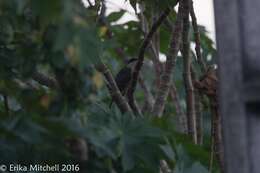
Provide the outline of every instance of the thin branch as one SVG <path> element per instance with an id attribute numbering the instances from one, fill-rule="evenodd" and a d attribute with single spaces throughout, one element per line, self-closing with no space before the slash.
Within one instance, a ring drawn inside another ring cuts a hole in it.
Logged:
<path id="1" fill-rule="evenodd" d="M 168 54 L 167 53 L 165 68 L 161 77 L 160 87 L 159 88 L 156 94 L 156 98 L 155 103 L 153 107 L 152 113 L 153 115 L 161 117 L 164 109 L 166 99 L 168 95 L 171 82 L 172 74 L 172 72 L 175 66 L 177 58 L 177 56 L 180 46 L 180 42 L 181 34 L 183 26 L 182 20 L 183 14 L 183 6 L 181 2 L 179 5 L 178 12 L 171 38 L 170 47 Z"/>
<path id="2" fill-rule="evenodd" d="M 106 84 L 109 90 L 111 96 L 113 100 L 117 105 L 122 113 L 128 112 L 132 113 L 132 111 L 130 107 L 118 88 L 113 76 L 112 75 L 108 68 L 102 63 L 100 63 L 94 67 L 103 74 L 106 80 Z"/>
<path id="3" fill-rule="evenodd" d="M 155 78 L 156 88 L 158 88 L 160 83 L 160 75 L 162 71 L 163 67 L 162 64 L 159 59 L 159 43 L 157 44 L 156 45 L 156 41 L 159 42 L 161 41 L 158 39 L 152 39 L 149 47 L 149 51 L 148 53 L 152 56 L 150 56 L 153 63 L 153 64 L 155 71 Z M 143 5 L 141 5 L 141 11 L 139 16 L 142 28 L 142 30 L 146 36 L 148 32 L 148 23 L 146 18 L 144 14 L 143 15 L 144 8 L 143 10 Z M 154 36 L 155 38 L 157 34 L 155 32 Z M 157 33 L 159 33 L 158 31 Z"/>
<path id="4" fill-rule="evenodd" d="M 153 45 L 149 46 L 151 47 L 149 51 L 150 56 L 153 63 L 154 68 L 156 76 L 155 74 L 155 84 L 157 85 L 155 85 L 157 89 L 159 88 L 160 84 L 160 77 L 163 70 L 163 63 L 161 63 L 159 59 L 159 55 L 157 54 L 155 49 Z"/>
<path id="5" fill-rule="evenodd" d="M 183 0 L 184 7 L 183 26 L 183 32 L 182 36 L 183 42 L 182 40 L 183 48 L 182 46 L 183 50 L 182 52 L 183 56 L 183 61 L 184 71 L 183 75 L 186 92 L 186 96 L 187 114 L 188 133 L 192 138 L 194 143 L 197 144 L 197 136 L 196 123 L 195 104 L 194 89 L 192 81 L 191 72 L 191 65 L 190 46 L 189 30 L 190 28 L 189 16 L 190 6 L 190 0 Z"/>
<path id="6" fill-rule="evenodd" d="M 183 133 L 186 134 L 188 132 L 187 125 L 187 118 L 183 111 L 181 107 L 180 100 L 178 94 L 177 89 L 174 83 L 172 83 L 170 90 L 170 97 L 171 97 L 176 110 L 178 123 L 178 130 Z"/>
<path id="7" fill-rule="evenodd" d="M 192 0 L 191 0 L 190 7 L 190 15 L 192 20 L 192 24 L 194 32 L 195 42 L 195 49 L 198 62 L 200 65 L 201 70 L 203 73 L 207 71 L 206 70 L 207 68 L 205 63 L 202 57 L 201 50 L 200 37 L 200 33 L 198 28 L 196 16 L 194 11 L 193 2 Z"/>
<path id="8" fill-rule="evenodd" d="M 8 97 L 5 93 L 3 96 L 4 101 L 4 105 L 6 113 L 6 115 L 9 115 L 10 112 L 8 100 Z"/>
<path id="9" fill-rule="evenodd" d="M 198 81 L 194 82 L 196 88 L 199 90 L 209 98 L 211 111 L 212 116 L 211 125 L 211 154 L 214 153 L 219 164 L 222 173 L 224 172 L 224 161 L 223 142 L 221 130 L 221 116 L 219 112 L 218 102 L 217 95 L 217 91 L 218 79 L 216 75 L 216 70 L 214 69 L 209 68 L 203 77 Z"/>
<path id="10" fill-rule="evenodd" d="M 196 100 L 195 105 L 196 122 L 197 136 L 198 144 L 201 145 L 203 144 L 203 125 L 202 108 L 202 102 L 203 96 L 201 92 L 196 88 L 194 86 L 195 100 Z M 197 73 L 196 75 L 195 70 L 192 65 L 191 67 L 191 71 L 192 79 L 193 82 L 198 80 Z"/>
<path id="11" fill-rule="evenodd" d="M 94 7 L 94 5 L 89 1 L 91 0 L 87 0 L 88 3 L 90 7 Z"/>
<path id="12" fill-rule="evenodd" d="M 137 64 L 136 65 L 133 73 L 133 77 L 130 88 L 129 89 L 128 95 L 130 106 L 133 107 L 134 103 L 134 93 L 137 83 L 140 71 L 142 67 L 144 59 L 144 55 L 146 50 L 149 45 L 150 42 L 153 37 L 154 34 L 160 26 L 170 13 L 171 9 L 169 8 L 167 8 L 158 19 L 152 26 L 151 30 L 150 31 L 145 38 L 143 42 L 139 51 L 138 60 Z"/>
<path id="13" fill-rule="evenodd" d="M 151 39 L 150 45 L 148 51 L 148 52 L 151 56 L 150 55 L 155 71 L 155 79 L 156 87 L 159 87 L 161 70 L 162 69 L 161 64 L 159 60 L 159 43 L 156 44 L 156 42 L 160 42 L 160 40 L 158 39 Z M 154 98 L 152 94 L 146 85 L 145 82 L 141 76 L 140 76 L 138 80 L 140 85 L 144 92 L 145 97 L 145 101 L 142 110 L 143 114 L 145 112 L 151 112 L 153 104 L 154 104 Z M 140 4 L 140 15 L 138 15 L 141 25 L 142 30 L 145 36 L 146 35 L 147 35 L 149 31 L 149 26 L 148 28 L 149 23 L 148 23 L 147 19 L 144 14 L 145 4 Z M 153 37 L 155 38 L 159 32 L 156 32 Z M 158 16 L 158 15 L 155 11 L 154 14 Z M 154 22 L 157 20 L 155 19 L 152 21 Z M 157 49 L 156 47 L 157 44 Z"/>
<path id="14" fill-rule="evenodd" d="M 144 105 L 142 109 L 142 111 L 143 113 L 148 112 L 150 112 L 152 108 L 154 102 L 154 98 L 149 89 L 145 83 L 144 79 L 140 76 L 139 79 L 139 83 L 144 92 L 145 100 Z"/>
<path id="15" fill-rule="evenodd" d="M 196 101 L 195 103 L 195 107 L 196 123 L 197 139 L 197 144 L 202 145 L 203 143 L 203 125 L 202 108 L 202 102 L 201 104 L 202 97 L 201 93 L 197 90 L 195 88 L 194 92 L 195 96 L 194 96 Z"/>
<path id="16" fill-rule="evenodd" d="M 217 103 L 217 99 L 213 97 L 211 98 L 210 99 L 211 108 L 212 116 L 212 122 L 211 126 L 212 130 L 212 139 L 213 143 L 210 145 L 214 145 L 212 153 L 213 152 L 214 152 L 216 156 L 217 161 L 218 161 L 221 172 L 222 173 L 224 173 L 224 155 L 222 139 L 221 126 L 221 117 L 219 111 L 218 105 Z"/>
<path id="17" fill-rule="evenodd" d="M 209 168 L 208 169 L 210 173 L 212 172 L 214 160 L 214 145 L 215 141 L 214 143 L 214 138 L 215 137 L 211 136 L 211 140 L 210 143 L 211 141 L 210 148 L 210 153 Z M 215 133 L 213 131 L 212 132 L 213 128 L 211 128 L 211 135 Z M 212 126 L 212 121 L 211 124 Z"/>
<path id="18" fill-rule="evenodd" d="M 59 88 L 59 85 L 57 81 L 54 77 L 51 77 L 37 71 L 32 75 L 32 78 L 40 84 L 46 86 L 50 88 L 55 89 Z"/>

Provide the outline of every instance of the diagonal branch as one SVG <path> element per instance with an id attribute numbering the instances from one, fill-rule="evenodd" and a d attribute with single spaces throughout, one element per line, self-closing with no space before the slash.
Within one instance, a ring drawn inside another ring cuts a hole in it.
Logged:
<path id="1" fill-rule="evenodd" d="M 161 81 L 160 86 L 156 94 L 156 98 L 155 103 L 153 107 L 152 113 L 156 116 L 157 116 L 161 117 L 164 109 L 166 99 L 168 95 L 171 82 L 172 75 L 171 75 L 176 63 L 178 51 L 179 51 L 181 38 L 181 34 L 183 26 L 182 20 L 183 14 L 183 9 L 182 0 L 179 6 L 178 11 L 177 18 L 175 22 L 174 28 L 172 32 L 170 47 L 170 49 L 168 53 L 166 61 L 165 68 L 161 77 Z"/>
<path id="2" fill-rule="evenodd" d="M 52 77 L 46 75 L 37 71 L 36 70 L 32 76 L 33 80 L 37 81 L 40 84 L 46 86 L 50 88 L 55 89 L 59 88 L 59 85 L 56 79 Z"/>
<path id="3" fill-rule="evenodd" d="M 145 38 L 143 42 L 139 51 L 138 60 L 138 61 L 135 67 L 133 74 L 133 76 L 130 88 L 129 89 L 128 95 L 130 106 L 133 107 L 134 105 L 134 96 L 133 96 L 137 83 L 140 71 L 142 67 L 144 59 L 144 55 L 146 50 L 149 45 L 150 42 L 153 37 L 154 34 L 163 22 L 167 17 L 170 14 L 171 10 L 170 8 L 167 8 L 161 15 L 158 19 L 152 26 L 151 30 L 150 31 Z"/>
<path id="4" fill-rule="evenodd" d="M 106 8 L 106 6 L 104 2 L 102 2 L 102 6 L 98 21 L 101 26 L 106 26 L 108 29 L 106 33 L 106 37 L 109 39 L 112 39 L 113 37 L 113 33 L 108 22 L 107 23 L 105 14 Z M 118 54 L 119 57 L 123 57 L 123 59 L 126 63 L 128 60 L 128 59 L 124 52 L 123 48 L 121 47 L 117 47 L 113 50 L 115 50 L 116 54 Z M 140 109 L 136 103 L 136 102 L 137 101 L 133 100 L 131 108 L 134 112 L 136 115 L 140 116 L 142 115 Z"/>
<path id="5" fill-rule="evenodd" d="M 132 111 L 130 107 L 118 88 L 113 76 L 112 75 L 108 68 L 102 63 L 100 63 L 94 67 L 103 74 L 106 79 L 106 84 L 109 90 L 111 96 L 114 101 L 118 106 L 121 112 L 123 113 L 128 112 L 132 113 Z"/>

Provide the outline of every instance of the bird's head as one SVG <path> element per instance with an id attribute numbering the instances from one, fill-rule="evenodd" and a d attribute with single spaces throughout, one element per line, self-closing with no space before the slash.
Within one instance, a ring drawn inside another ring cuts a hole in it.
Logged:
<path id="1" fill-rule="evenodd" d="M 136 64 L 138 59 L 136 58 L 132 58 L 128 60 L 126 66 L 132 69 L 133 70 Z"/>

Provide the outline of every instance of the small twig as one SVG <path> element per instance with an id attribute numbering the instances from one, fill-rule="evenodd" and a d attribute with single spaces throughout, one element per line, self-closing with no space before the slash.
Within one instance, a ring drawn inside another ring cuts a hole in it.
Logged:
<path id="1" fill-rule="evenodd" d="M 88 3 L 90 7 L 94 7 L 94 5 L 89 1 L 91 0 L 87 0 Z"/>
<path id="2" fill-rule="evenodd" d="M 9 115 L 10 112 L 8 100 L 8 97 L 5 93 L 3 96 L 4 101 L 4 105 L 6 113 L 6 115 Z"/>
<path id="3" fill-rule="evenodd" d="M 94 67 L 103 74 L 106 80 L 106 84 L 109 90 L 111 96 L 114 101 L 118 106 L 121 112 L 123 113 L 128 112 L 132 113 L 132 111 L 130 107 L 118 88 L 113 76 L 112 75 L 108 68 L 102 63 L 100 63 Z"/>
<path id="4" fill-rule="evenodd" d="M 172 72 L 175 66 L 177 58 L 177 56 L 180 46 L 180 42 L 181 34 L 183 26 L 182 17 L 183 19 L 183 6 L 181 2 L 179 5 L 177 17 L 171 37 L 170 48 L 166 58 L 166 61 L 165 68 L 162 74 L 161 79 L 160 86 L 156 94 L 156 97 L 152 112 L 152 114 L 156 116 L 161 117 L 164 109 L 166 99 L 168 95 L 171 82 Z"/>
<path id="5" fill-rule="evenodd" d="M 205 63 L 202 57 L 201 50 L 200 37 L 200 33 L 198 28 L 196 16 L 194 11 L 193 2 L 192 0 L 191 0 L 190 5 L 190 13 L 192 21 L 193 31 L 194 29 L 195 45 L 195 49 L 198 62 L 200 65 L 201 70 L 203 73 L 207 71 L 206 70 L 207 68 Z"/>
<path id="6" fill-rule="evenodd" d="M 197 136 L 198 144 L 201 145 L 203 144 L 203 125 L 202 108 L 202 102 L 203 96 L 201 92 L 196 88 L 194 86 L 195 100 L 196 100 L 195 105 L 196 122 Z M 195 70 L 192 65 L 191 68 L 191 72 L 192 80 L 193 82 L 198 80 L 197 73 L 196 75 Z"/>
<path id="7" fill-rule="evenodd" d="M 145 98 L 144 107 L 143 105 L 142 111 L 143 113 L 148 112 L 150 112 L 152 108 L 154 102 L 154 98 L 149 89 L 145 83 L 145 82 L 141 76 L 139 78 L 139 83 L 144 92 Z"/>
<path id="8" fill-rule="evenodd" d="M 202 109 L 202 105 L 201 101 L 203 97 L 202 98 L 202 94 L 199 91 L 195 89 L 194 91 L 196 103 L 195 101 L 195 107 L 196 123 L 197 139 L 197 144 L 202 145 L 203 143 L 203 122 Z"/>
<path id="9" fill-rule="evenodd" d="M 151 45 L 151 47 L 149 53 L 152 56 L 150 56 L 153 63 L 154 68 L 156 76 L 155 74 L 155 83 L 156 89 L 158 89 L 160 85 L 160 77 L 163 70 L 163 64 L 164 63 L 160 62 L 159 57 L 159 55 L 157 54 L 155 49 L 154 46 Z"/>
<path id="10" fill-rule="evenodd" d="M 214 137 L 211 137 L 210 152 L 210 153 L 209 168 L 210 169 L 208 169 L 210 173 L 212 173 L 213 166 L 214 160 Z M 212 127 L 211 130 L 211 136 L 214 132 L 212 131 Z"/>
<path id="11" fill-rule="evenodd" d="M 180 100 L 178 94 L 177 89 L 174 83 L 172 83 L 170 90 L 170 95 L 171 97 L 176 110 L 178 121 L 178 130 L 183 133 L 186 134 L 188 132 L 187 125 L 187 118 L 184 113 L 181 107 Z"/>
<path id="12" fill-rule="evenodd" d="M 150 42 L 153 37 L 154 34 L 160 26 L 170 13 L 171 9 L 169 8 L 167 8 L 158 19 L 152 26 L 151 30 L 150 31 L 145 38 L 143 42 L 139 51 L 138 60 L 137 64 L 136 65 L 133 73 L 133 77 L 130 88 L 129 89 L 128 95 L 130 106 L 133 107 L 134 103 L 134 93 L 137 83 L 140 71 L 142 67 L 144 59 L 144 55 L 146 50 L 149 45 Z"/>

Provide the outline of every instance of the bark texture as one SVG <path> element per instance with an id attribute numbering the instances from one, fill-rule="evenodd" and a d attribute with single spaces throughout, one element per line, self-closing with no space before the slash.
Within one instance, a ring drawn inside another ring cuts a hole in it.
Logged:
<path id="1" fill-rule="evenodd" d="M 171 40 L 170 45 L 170 49 L 166 58 L 166 61 L 165 68 L 162 74 L 161 79 L 160 86 L 157 91 L 156 96 L 155 103 L 153 107 L 152 114 L 156 116 L 161 117 L 164 109 L 166 99 L 168 95 L 171 82 L 172 74 L 174 68 L 176 63 L 178 51 L 179 51 L 180 45 L 181 33 L 183 28 L 183 24 L 182 20 L 183 16 L 183 6 L 180 2 L 179 6 L 177 18 L 175 22 L 174 28 L 172 32 Z"/>
<path id="2" fill-rule="evenodd" d="M 188 133 L 192 138 L 194 143 L 197 144 L 197 135 L 196 122 L 195 101 L 194 89 L 191 74 L 191 61 L 190 50 L 190 39 L 189 35 L 190 25 L 189 17 L 190 7 L 190 0 L 183 0 L 183 6 L 184 10 L 183 23 L 182 43 L 182 47 L 183 51 L 182 50 L 183 58 L 183 63 L 184 71 L 183 75 L 184 83 L 186 91 L 186 99 L 187 113 L 187 117 Z"/>

